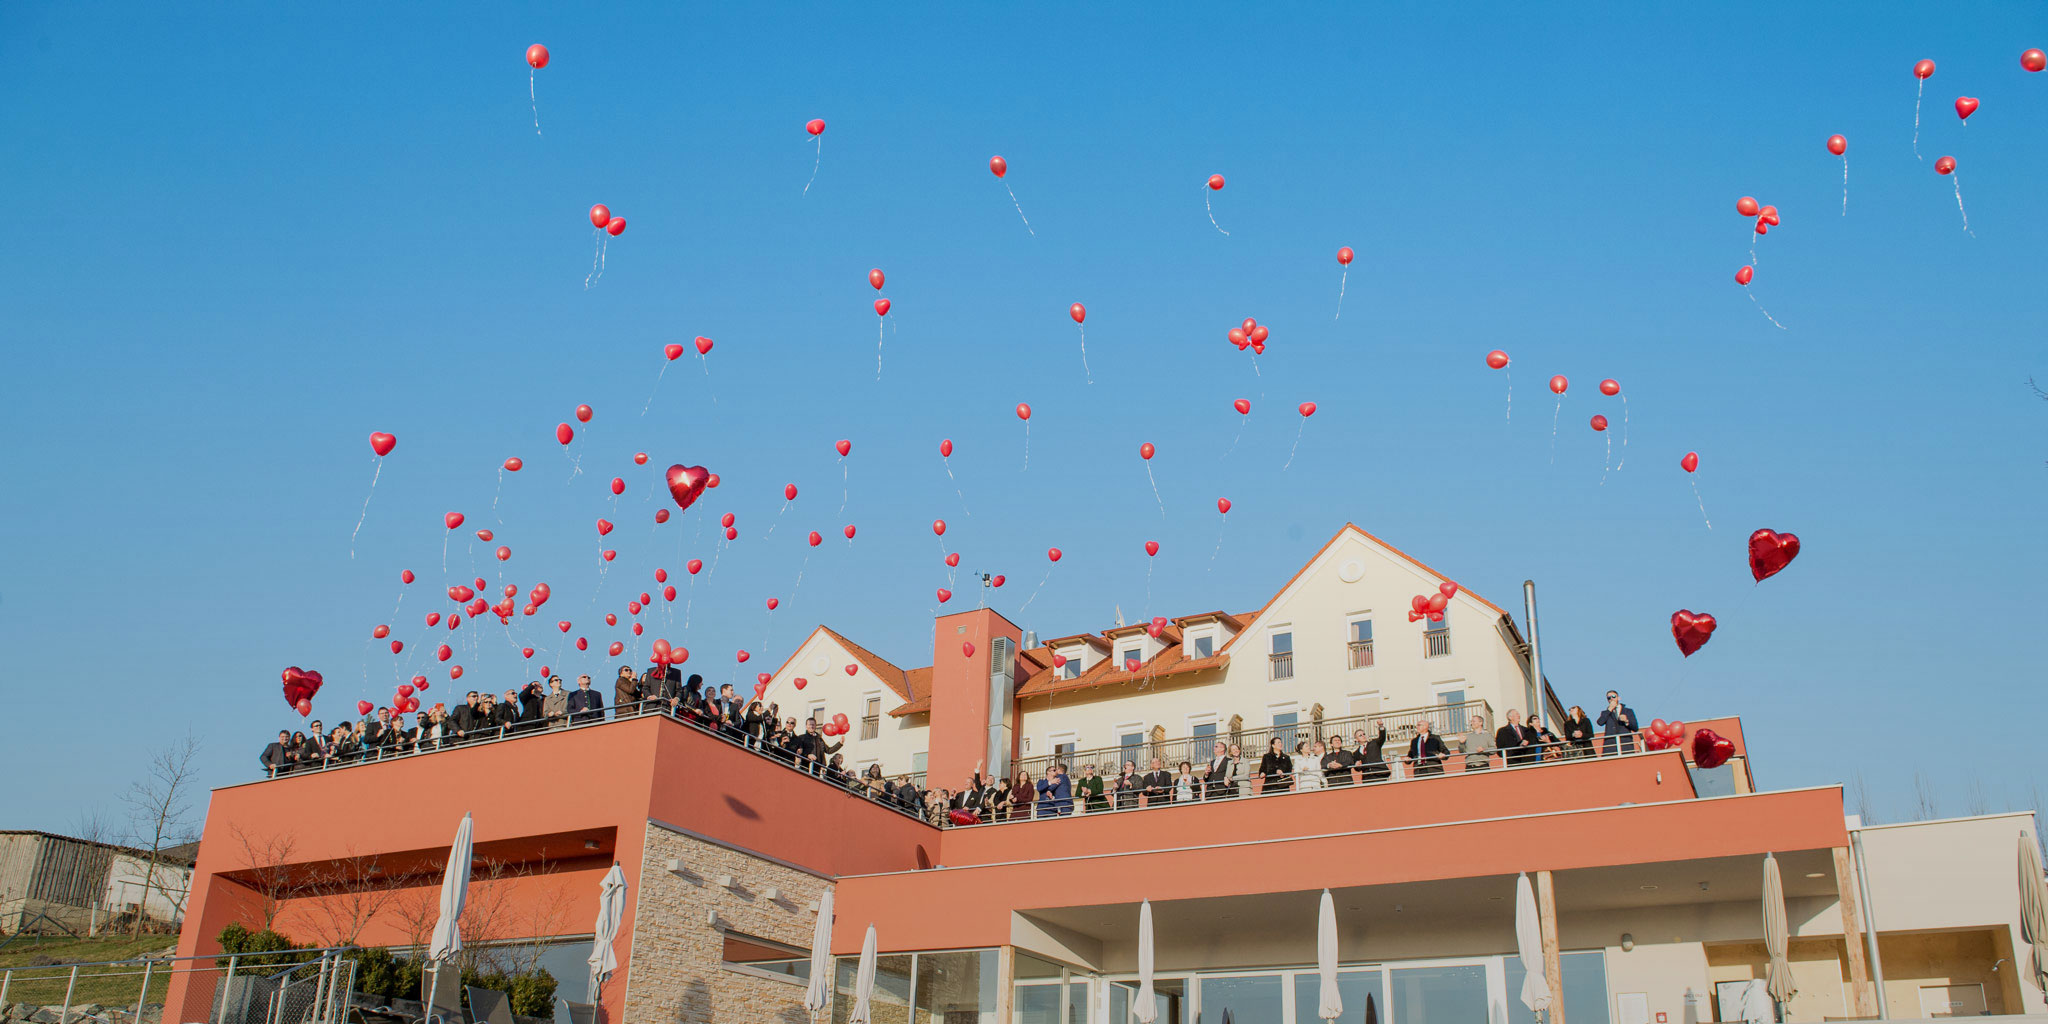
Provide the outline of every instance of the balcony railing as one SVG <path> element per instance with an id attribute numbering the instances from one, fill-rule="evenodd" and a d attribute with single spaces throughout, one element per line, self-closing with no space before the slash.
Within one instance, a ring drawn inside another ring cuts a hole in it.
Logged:
<path id="1" fill-rule="evenodd" d="M 1450 633 L 1448 629 L 1424 630 L 1423 636 L 1424 646 L 1424 658 L 1430 658 L 1446 656 L 1451 653 Z"/>
<path id="2" fill-rule="evenodd" d="M 1269 680 L 1275 681 L 1291 679 L 1294 675 L 1292 652 L 1277 652 L 1269 655 Z"/>
<path id="3" fill-rule="evenodd" d="M 1068 765 L 1070 772 L 1094 763 L 1100 775 L 1115 776 L 1126 759 L 1135 759 L 1140 772 L 1148 768 L 1150 759 L 1157 756 L 1169 772 L 1184 760 L 1201 767 L 1213 757 L 1213 744 L 1218 741 L 1238 745 L 1246 758 L 1255 761 L 1277 735 L 1285 748 L 1291 754 L 1296 743 L 1337 736 L 1348 747 L 1355 731 L 1366 730 L 1369 738 L 1375 723 L 1382 723 L 1389 733 L 1385 748 L 1390 754 L 1402 750 L 1415 733 L 1417 722 L 1429 720 L 1433 731 L 1449 742 L 1468 731 L 1468 720 L 1477 714 L 1483 722 L 1483 744 L 1490 744 L 1495 721 L 1489 703 L 1481 698 L 1460 702 L 1386 711 L 1377 713 L 1165 740 L 1130 746 L 1113 746 L 1020 758 L 1011 771 L 1029 771 L 1034 779 L 1041 777 L 1055 762 Z"/>
<path id="4" fill-rule="evenodd" d="M 1373 641 L 1369 639 L 1352 641 L 1348 643 L 1348 667 L 1353 670 L 1371 667 L 1374 663 Z"/>

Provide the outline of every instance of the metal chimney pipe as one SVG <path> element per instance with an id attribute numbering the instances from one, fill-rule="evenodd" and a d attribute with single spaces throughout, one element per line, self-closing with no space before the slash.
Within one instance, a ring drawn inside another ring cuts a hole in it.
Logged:
<path id="1" fill-rule="evenodd" d="M 1533 580 L 1525 580 L 1524 587 L 1525 611 L 1530 651 L 1529 708 L 1529 718 L 1541 720 L 1547 718 L 1545 705 L 1542 699 L 1543 681 L 1540 665 L 1540 650 L 1536 600 Z"/>

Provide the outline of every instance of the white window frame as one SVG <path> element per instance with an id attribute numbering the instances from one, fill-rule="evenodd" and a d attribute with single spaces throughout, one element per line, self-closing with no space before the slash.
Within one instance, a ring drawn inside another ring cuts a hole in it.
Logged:
<path id="1" fill-rule="evenodd" d="M 1351 612 L 1345 616 L 1344 641 L 1347 649 L 1346 662 L 1346 671 L 1369 671 L 1376 666 L 1377 644 L 1374 649 L 1375 664 L 1356 668 L 1350 667 L 1349 650 L 1349 644 L 1354 642 L 1355 625 L 1360 622 L 1372 622 L 1374 617 L 1370 610 Z"/>
<path id="2" fill-rule="evenodd" d="M 1266 681 L 1268 685 L 1283 685 L 1292 683 L 1300 676 L 1292 662 L 1300 653 L 1296 639 L 1296 630 L 1291 622 L 1273 624 L 1263 630 L 1267 648 Z M 1274 639 L 1281 634 L 1287 634 L 1290 639 L 1290 675 L 1282 679 L 1273 679 L 1272 658 L 1277 653 L 1273 648 Z"/>
<path id="3" fill-rule="evenodd" d="M 1192 739 L 1194 735 L 1194 729 L 1200 725 L 1215 725 L 1217 730 L 1215 736 L 1220 739 L 1226 737 L 1222 730 L 1223 720 L 1219 711 L 1192 712 L 1185 715 L 1186 738 Z"/>
<path id="4" fill-rule="evenodd" d="M 828 721 L 827 710 L 828 705 L 826 701 L 818 700 L 812 702 L 808 707 L 806 718 L 817 722 L 821 726 Z"/>
<path id="5" fill-rule="evenodd" d="M 865 691 L 861 696 L 861 716 L 859 720 L 861 727 L 860 733 L 856 736 L 857 742 L 865 742 L 869 739 L 864 735 L 867 717 L 866 710 L 870 701 L 875 702 L 876 713 L 875 718 L 875 735 L 874 740 L 879 740 L 881 731 L 881 720 L 886 714 L 881 705 L 882 695 L 880 690 Z"/>
<path id="6" fill-rule="evenodd" d="M 1048 733 L 1046 749 L 1047 755 L 1053 758 L 1056 764 L 1059 756 L 1059 747 L 1063 744 L 1071 744 L 1077 753 L 1080 748 L 1078 731 L 1068 730 L 1066 731 Z M 1075 766 L 1069 765 L 1070 772 Z"/>

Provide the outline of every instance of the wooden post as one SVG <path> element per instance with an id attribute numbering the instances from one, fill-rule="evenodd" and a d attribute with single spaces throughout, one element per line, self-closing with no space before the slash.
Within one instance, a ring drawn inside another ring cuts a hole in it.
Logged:
<path id="1" fill-rule="evenodd" d="M 1847 848 L 1837 847 L 1832 850 L 1845 945 L 1849 966 L 1852 1012 L 1859 1017 L 1876 1016 L 1874 992 L 1865 950 L 1860 908 L 1857 901 L 1851 857 Z"/>
<path id="2" fill-rule="evenodd" d="M 995 1019 L 1004 1023 L 1014 1019 L 1015 946 L 1005 945 L 998 948 L 996 1008 Z"/>
<path id="3" fill-rule="evenodd" d="M 1551 1007 L 1547 1016 L 1547 1024 L 1566 1024 L 1563 1003 L 1560 949 L 1553 877 L 1549 870 L 1540 870 L 1536 877 L 1536 891 L 1545 977 L 1552 995 Z"/>

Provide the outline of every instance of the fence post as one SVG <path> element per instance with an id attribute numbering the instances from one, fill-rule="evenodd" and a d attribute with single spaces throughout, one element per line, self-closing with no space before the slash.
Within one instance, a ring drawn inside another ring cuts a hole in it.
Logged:
<path id="1" fill-rule="evenodd" d="M 77 965 L 73 965 L 70 970 L 67 988 L 62 1007 L 58 1016 L 60 1023 L 68 1020 L 68 1012 L 74 992 L 79 968 Z"/>
<path id="2" fill-rule="evenodd" d="M 219 1016 L 225 1016 L 232 994 L 232 986 L 238 961 L 238 955 L 230 955 L 226 975 L 221 984 L 217 997 L 220 1008 Z"/>
<path id="3" fill-rule="evenodd" d="M 145 967 L 140 994 L 136 1005 L 135 1018 L 136 1024 L 141 1024 L 147 999 L 148 988 L 150 983 L 154 964 L 154 960 L 145 960 Z"/>

